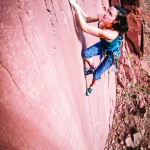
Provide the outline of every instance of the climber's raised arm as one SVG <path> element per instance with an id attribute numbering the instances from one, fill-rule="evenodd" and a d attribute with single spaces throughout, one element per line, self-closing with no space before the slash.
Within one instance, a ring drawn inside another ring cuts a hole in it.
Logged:
<path id="1" fill-rule="evenodd" d="M 100 28 L 88 25 L 85 20 L 81 13 L 80 9 L 77 8 L 76 10 L 76 14 L 78 18 L 78 21 L 82 30 L 85 32 L 98 37 L 103 38 L 107 40 L 112 40 L 116 37 L 118 36 L 118 32 L 116 31 L 115 31 L 108 29 L 100 29 Z"/>
<path id="2" fill-rule="evenodd" d="M 104 29 L 100 29 L 100 28 L 88 25 L 87 22 L 91 22 L 98 21 L 100 20 L 98 16 L 94 18 L 92 17 L 90 17 L 84 13 L 80 6 L 74 1 L 76 0 L 70 0 L 70 2 L 76 11 L 76 15 L 78 20 L 78 22 L 80 25 L 81 29 L 85 32 L 100 38 L 103 38 L 109 41 L 109 40 L 113 40 L 114 38 L 118 36 L 118 32 L 114 30 L 110 30 L 109 28 Z"/>

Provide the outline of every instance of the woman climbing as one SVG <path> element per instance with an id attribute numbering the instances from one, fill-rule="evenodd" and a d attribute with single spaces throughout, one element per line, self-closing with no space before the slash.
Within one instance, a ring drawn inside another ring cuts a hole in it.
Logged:
<path id="1" fill-rule="evenodd" d="M 97 80 L 100 79 L 102 74 L 114 64 L 117 66 L 117 61 L 121 54 L 120 50 L 121 42 L 123 39 L 123 35 L 128 29 L 126 17 L 126 12 L 124 8 L 117 6 L 113 6 L 109 7 L 107 11 L 105 12 L 103 16 L 95 17 L 90 17 L 84 13 L 80 6 L 74 1 L 76 0 L 70 0 L 70 2 L 74 8 L 76 12 L 77 19 L 80 26 L 83 31 L 92 35 L 100 38 L 100 42 L 99 42 L 88 48 L 83 51 L 82 56 L 84 61 L 87 62 L 90 67 L 89 69 L 85 70 L 85 75 L 93 74 L 93 78 L 92 82 L 86 92 L 87 97 L 88 96 L 90 95 Z M 103 60 L 96 69 L 94 66 L 93 59 L 92 57 L 97 55 L 101 55 L 100 56 L 101 59 L 104 55 L 105 56 L 104 60 Z M 99 21 L 98 23 L 98 27 L 89 26 L 87 23 L 90 22 L 96 22 L 94 21 Z"/>

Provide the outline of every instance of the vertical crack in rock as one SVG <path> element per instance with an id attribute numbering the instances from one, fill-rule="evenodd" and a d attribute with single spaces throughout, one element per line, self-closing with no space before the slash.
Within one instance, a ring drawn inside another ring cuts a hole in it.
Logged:
<path id="1" fill-rule="evenodd" d="M 52 18 L 50 16 L 50 20 L 52 27 L 53 40 L 53 48 L 56 49 L 56 36 L 55 32 L 56 30 L 54 26 Z"/>
<path id="2" fill-rule="evenodd" d="M 126 34 L 126 41 L 127 41 L 132 45 L 134 53 L 139 56 L 140 56 L 140 55 L 133 42 L 132 43 L 132 39 L 131 41 L 130 39 Z"/>
<path id="3" fill-rule="evenodd" d="M 63 5 L 61 4 L 63 4 L 62 0 L 60 3 L 60 0 L 59 1 L 59 6 L 61 11 L 63 11 Z"/>
<path id="4" fill-rule="evenodd" d="M 49 15 L 50 21 L 52 27 L 52 31 L 53 39 L 54 39 L 53 42 L 54 44 L 53 43 L 53 48 L 56 49 L 56 36 L 55 32 L 56 30 L 54 26 L 54 24 L 52 18 L 52 12 L 48 7 L 47 0 L 44 0 L 45 6 L 47 11 Z M 56 15 L 54 7 L 52 0 L 51 1 L 52 7 L 56 21 L 57 25 L 58 23 L 57 16 Z M 60 4 L 59 3 L 59 5 L 60 5 Z M 62 8 L 61 7 L 61 9 L 62 9 Z"/>
<path id="5" fill-rule="evenodd" d="M 22 9 L 20 6 L 20 5 L 18 5 L 18 9 L 20 9 L 24 11 L 25 11 L 25 12 L 30 19 L 30 17 L 29 13 L 26 9 L 26 6 L 25 9 Z M 20 0 L 18 0 L 16 1 L 20 4 Z M 24 1 L 25 5 L 27 4 L 25 3 Z"/>
<path id="6" fill-rule="evenodd" d="M 21 90 L 19 86 L 18 86 L 11 73 L 3 64 L 0 60 L 0 63 L 4 70 L 6 70 L 10 76 L 13 82 L 17 88 L 24 97 L 26 97 L 22 91 Z"/>
<path id="7" fill-rule="evenodd" d="M 112 115 L 111 117 L 112 112 L 112 108 L 115 108 L 114 103 L 113 105 L 113 100 L 114 99 L 110 98 L 110 107 L 111 105 L 110 109 L 109 122 L 109 131 L 111 128 L 111 119 Z M 114 110 L 115 109 L 113 109 L 113 110 Z"/>
<path id="8" fill-rule="evenodd" d="M 141 24 L 141 31 L 142 29 L 141 34 L 142 32 L 141 37 L 141 43 L 140 48 L 143 56 L 144 52 L 144 32 L 143 21 Z"/>
<path id="9" fill-rule="evenodd" d="M 54 45 L 53 43 L 53 48 L 56 49 L 56 36 L 55 32 L 56 30 L 54 26 L 54 24 L 52 18 L 51 11 L 49 11 L 49 15 L 50 21 L 52 28 L 53 39 L 55 39 L 53 41 Z"/>
<path id="10" fill-rule="evenodd" d="M 22 20 L 20 13 L 18 11 L 19 18 L 21 22 L 21 25 L 22 25 L 23 35 L 24 35 L 25 40 L 27 43 L 31 51 L 32 55 L 34 56 L 35 61 L 40 71 L 40 67 L 39 64 L 33 51 L 32 47 L 31 47 L 30 42 L 28 40 L 26 36 L 26 33 L 25 33 L 24 24 L 23 24 L 23 20 Z M 19 7 L 19 4 L 20 4 L 20 0 L 17 0 L 18 3 L 18 9 L 22 9 Z M 25 11 L 27 15 L 28 14 L 29 17 L 29 14 L 27 13 L 27 11 Z M 30 18 L 30 17 L 29 18 Z"/>
<path id="11" fill-rule="evenodd" d="M 62 1 L 59 0 L 59 5 L 62 15 L 64 19 L 64 23 L 66 28 L 69 30 L 67 23 L 66 16 L 65 18 L 64 11 L 63 7 L 64 9 L 63 5 L 63 1 L 61 0 Z"/>
<path id="12" fill-rule="evenodd" d="M 49 10 L 47 6 L 47 2 L 48 1 L 44 0 L 45 5 L 47 10 Z"/>
<path id="13" fill-rule="evenodd" d="M 50 12 L 50 8 L 49 10 L 47 3 L 47 0 L 44 0 L 44 1 L 46 8 L 47 11 Z"/>
<path id="14" fill-rule="evenodd" d="M 112 112 L 112 108 L 114 108 L 113 101 L 113 99 L 111 98 L 109 98 L 110 102 L 109 100 L 110 104 L 111 108 L 110 107 L 109 120 L 109 125 L 108 123 L 109 127 L 109 130 L 107 138 L 105 143 L 105 147 L 104 150 L 108 150 L 110 148 L 110 144 L 108 138 L 110 136 L 111 132 L 111 128 L 112 124 L 110 123 L 112 123 L 111 119 L 112 115 L 111 117 Z M 114 112 L 113 115 L 114 117 Z"/>
<path id="15" fill-rule="evenodd" d="M 51 0 L 51 2 L 54 13 L 56 21 L 58 24 L 57 16 L 55 12 L 54 5 L 53 6 L 53 1 Z"/>
<path id="16" fill-rule="evenodd" d="M 111 2 L 113 0 L 109 0 L 109 5 L 111 6 L 112 5 Z"/>
<path id="17" fill-rule="evenodd" d="M 39 41 L 37 37 L 36 39 L 36 35 L 38 38 L 38 34 L 37 34 L 35 30 L 34 31 L 33 33 L 32 31 L 33 38 L 36 40 L 38 40 L 39 43 Z M 39 48 L 42 54 L 42 55 L 44 59 L 44 54 L 42 48 Z"/>
<path id="18" fill-rule="evenodd" d="M 37 60 L 32 48 L 29 41 L 28 40 L 26 36 L 24 28 L 22 19 L 20 15 L 19 16 L 22 24 L 22 28 L 25 40 L 27 43 L 32 53 L 32 55 L 33 55 L 37 65 L 40 71 L 40 67 Z"/>
<path id="19" fill-rule="evenodd" d="M 24 28 L 23 21 L 21 17 L 19 11 L 18 14 L 21 22 L 23 33 L 25 40 L 27 43 L 32 53 L 32 55 L 33 55 L 37 65 L 40 71 L 40 67 L 37 60 L 32 48 L 29 41 L 28 40 L 26 36 L 25 29 Z M 18 2 L 20 1 L 18 0 L 17 0 Z"/>

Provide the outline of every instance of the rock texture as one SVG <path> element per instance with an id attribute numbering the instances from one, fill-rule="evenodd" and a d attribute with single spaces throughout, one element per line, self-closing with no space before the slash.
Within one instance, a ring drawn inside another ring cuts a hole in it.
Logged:
<path id="1" fill-rule="evenodd" d="M 1 14 L 0 19 L 0 104 L 0 149 L 3 150 L 93 150 L 104 149 L 105 142 L 112 122 L 112 117 L 115 105 L 116 91 L 115 74 L 109 70 L 102 77 L 90 97 L 85 97 L 85 91 L 91 80 L 91 76 L 86 78 L 83 73 L 84 65 L 81 56 L 81 51 L 85 48 L 98 41 L 100 39 L 82 33 L 77 24 L 74 13 L 70 6 L 68 1 L 56 0 L 34 0 L 30 1 L 24 0 L 0 0 L 0 7 Z M 102 9 L 102 2 L 108 8 L 109 1 L 91 1 L 89 0 L 85 2 L 80 0 L 79 3 L 88 15 L 96 15 Z"/>
<path id="2" fill-rule="evenodd" d="M 99 40 L 99 39 L 84 33 L 80 30 L 76 21 L 75 15 L 68 1 L 56 0 L 34 0 L 30 1 L 24 0 L 1 0 L 0 3 L 0 66 L 0 150 L 75 150 L 90 150 L 111 149 L 125 149 L 129 147 L 145 149 L 150 147 L 148 138 L 149 136 L 149 123 L 148 118 L 149 112 L 147 108 L 149 101 L 149 76 L 147 72 L 149 71 L 149 45 L 145 41 L 149 41 L 149 11 L 147 7 L 148 2 L 144 0 L 143 1 L 137 0 L 132 1 L 126 0 L 120 0 L 84 1 L 78 0 L 78 2 L 86 13 L 94 16 L 103 11 L 102 5 L 108 8 L 109 4 L 123 6 L 127 9 L 128 17 L 129 30 L 126 35 L 126 40 L 122 49 L 122 56 L 120 60 L 120 66 L 117 78 L 118 85 L 117 88 L 117 101 L 115 104 L 116 96 L 116 87 L 115 74 L 110 70 L 103 75 L 90 97 L 85 97 L 85 92 L 91 81 L 91 76 L 85 77 L 83 73 L 84 65 L 81 56 L 81 51 Z M 141 9 L 140 5 L 144 1 L 147 5 L 145 5 L 146 10 Z M 99 64 L 99 59 L 95 58 L 95 63 Z M 106 144 L 106 141 L 109 130 L 111 131 Z M 113 123 L 112 122 L 113 113 L 115 113 Z M 98 26 L 93 23 L 92 26 Z"/>

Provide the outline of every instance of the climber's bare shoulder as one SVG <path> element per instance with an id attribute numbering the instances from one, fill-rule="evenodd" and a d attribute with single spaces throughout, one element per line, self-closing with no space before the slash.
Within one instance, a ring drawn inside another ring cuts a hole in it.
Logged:
<path id="1" fill-rule="evenodd" d="M 117 31 L 109 29 L 104 29 L 92 26 L 87 25 L 86 27 L 82 29 L 84 31 L 92 35 L 97 37 L 106 39 L 107 41 L 111 41 L 117 37 L 119 33 Z"/>

